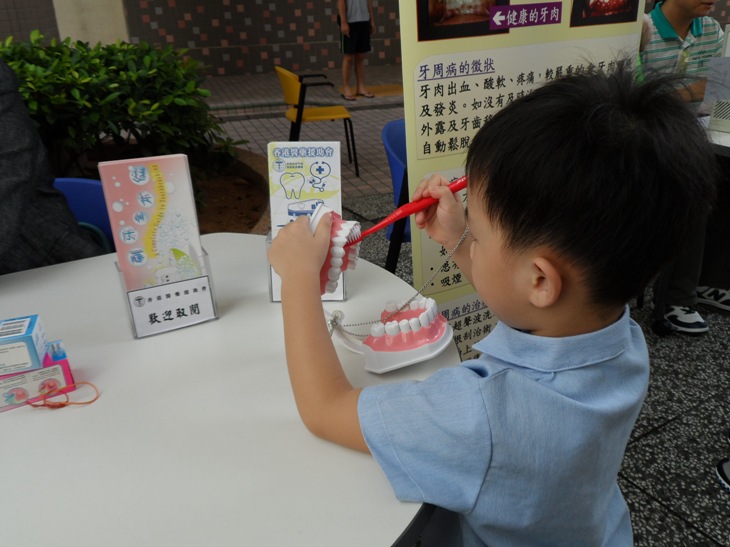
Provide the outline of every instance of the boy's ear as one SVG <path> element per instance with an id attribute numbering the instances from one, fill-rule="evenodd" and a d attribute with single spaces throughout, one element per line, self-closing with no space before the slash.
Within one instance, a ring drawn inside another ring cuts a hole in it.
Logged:
<path id="1" fill-rule="evenodd" d="M 559 269 L 552 259 L 542 256 L 538 256 L 533 259 L 532 264 L 533 269 L 531 277 L 531 282 L 529 300 L 532 305 L 539 308 L 546 308 L 556 303 L 561 294 L 563 286 L 563 278 Z"/>

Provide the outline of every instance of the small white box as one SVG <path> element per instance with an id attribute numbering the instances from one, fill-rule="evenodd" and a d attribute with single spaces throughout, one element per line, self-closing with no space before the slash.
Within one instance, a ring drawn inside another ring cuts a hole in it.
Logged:
<path id="1" fill-rule="evenodd" d="M 22 317 L 0 320 L 0 376 L 20 372 L 41 368 L 46 350 L 46 338 L 38 314 Z"/>

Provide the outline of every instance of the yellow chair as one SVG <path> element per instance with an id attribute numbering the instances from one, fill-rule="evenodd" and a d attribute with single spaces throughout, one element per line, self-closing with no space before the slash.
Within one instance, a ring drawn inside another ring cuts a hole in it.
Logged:
<path id="1" fill-rule="evenodd" d="M 342 119 L 344 124 L 349 163 L 354 163 L 356 176 L 359 177 L 359 172 L 352 121 L 349 111 L 344 106 L 305 106 L 306 91 L 308 87 L 323 86 L 335 87 L 333 83 L 323 74 L 311 74 L 297 75 L 279 66 L 275 66 L 284 95 L 285 102 L 290 107 L 285 114 L 291 122 L 289 141 L 299 141 L 301 125 L 306 122 L 332 121 L 333 120 Z M 316 79 L 315 81 L 305 82 L 308 78 Z"/>

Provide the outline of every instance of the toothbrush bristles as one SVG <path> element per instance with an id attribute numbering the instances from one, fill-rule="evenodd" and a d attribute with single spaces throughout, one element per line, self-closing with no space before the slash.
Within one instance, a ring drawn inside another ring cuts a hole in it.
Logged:
<path id="1" fill-rule="evenodd" d="M 353 227 L 348 235 L 347 240 L 347 246 L 357 243 L 361 240 L 361 232 L 360 225 L 358 224 Z"/>

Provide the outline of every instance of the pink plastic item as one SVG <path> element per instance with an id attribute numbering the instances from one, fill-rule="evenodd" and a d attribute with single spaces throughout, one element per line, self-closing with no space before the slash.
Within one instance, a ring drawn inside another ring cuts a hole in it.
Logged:
<path id="1" fill-rule="evenodd" d="M 327 256 L 320 272 L 320 286 L 321 294 L 332 293 L 336 290 L 340 275 L 348 269 L 352 270 L 356 267 L 359 251 L 359 244 L 346 247 L 348 240 L 359 235 L 360 225 L 357 221 L 344 221 L 341 216 L 324 205 L 319 204 L 310 218 L 310 229 L 314 232 L 323 216 L 329 212 L 332 216 L 332 222 L 330 236 L 330 245 Z"/>

